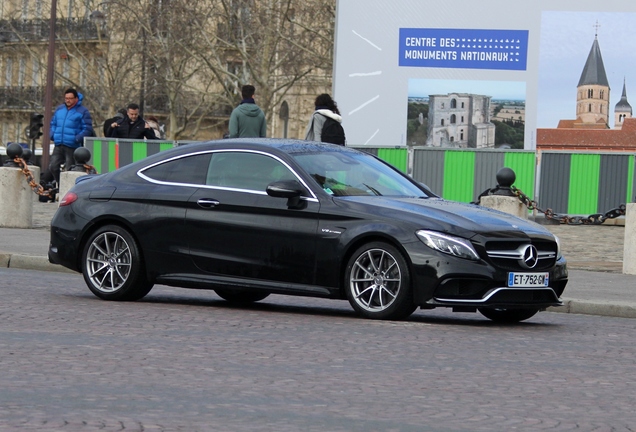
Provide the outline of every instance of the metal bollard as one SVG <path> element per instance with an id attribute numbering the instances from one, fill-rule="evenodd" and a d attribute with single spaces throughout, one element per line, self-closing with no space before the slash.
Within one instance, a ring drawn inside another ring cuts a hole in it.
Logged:
<path id="1" fill-rule="evenodd" d="M 512 169 L 505 167 L 497 171 L 496 177 L 498 185 L 490 191 L 488 195 L 481 196 L 479 201 L 480 205 L 514 215 L 521 218 L 528 219 L 528 208 L 525 204 L 521 202 L 512 190 L 512 186 L 516 179 L 516 175 Z"/>

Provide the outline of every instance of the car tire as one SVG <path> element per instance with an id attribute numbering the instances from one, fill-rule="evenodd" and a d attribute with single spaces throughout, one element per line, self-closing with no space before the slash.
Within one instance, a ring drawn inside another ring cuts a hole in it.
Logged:
<path id="1" fill-rule="evenodd" d="M 495 322 L 504 323 L 514 323 L 523 321 L 529 319 L 540 311 L 537 309 L 501 309 L 479 308 L 479 312 L 485 317 Z"/>
<path id="2" fill-rule="evenodd" d="M 91 235 L 85 245 L 82 257 L 82 271 L 84 279 L 90 290 L 98 297 L 105 300 L 126 301 L 134 301 L 142 298 L 149 293 L 153 286 L 146 278 L 143 260 L 137 243 L 130 233 L 122 227 L 115 225 L 108 225 L 100 228 Z"/>
<path id="3" fill-rule="evenodd" d="M 396 247 L 384 242 L 372 242 L 361 247 L 355 251 L 347 263 L 344 282 L 347 297 L 354 310 L 365 318 L 387 320 L 399 320 L 410 316 L 416 309 L 413 299 L 408 265 L 402 253 Z"/>
<path id="4" fill-rule="evenodd" d="M 270 295 L 270 293 L 265 292 L 241 289 L 226 289 L 220 288 L 215 290 L 216 294 L 223 299 L 227 301 L 232 303 L 245 304 L 250 303 L 257 302 L 264 299 Z"/>

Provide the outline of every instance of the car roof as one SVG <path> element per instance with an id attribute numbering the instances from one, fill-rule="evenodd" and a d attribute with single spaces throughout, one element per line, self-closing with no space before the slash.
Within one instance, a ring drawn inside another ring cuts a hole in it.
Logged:
<path id="1" fill-rule="evenodd" d="M 143 167 L 151 165 L 175 157 L 195 152 L 201 152 L 224 149 L 233 150 L 231 149 L 241 150 L 264 151 L 284 158 L 288 155 L 325 152 L 344 152 L 361 153 L 360 151 L 343 146 L 326 143 L 294 139 L 270 138 L 238 138 L 234 139 L 223 139 L 204 142 L 188 142 L 182 143 L 177 147 L 159 152 L 144 159 L 122 167 L 117 170 L 119 172 L 135 171 Z"/>
<path id="2" fill-rule="evenodd" d="M 334 151 L 348 151 L 355 152 L 357 151 L 340 145 L 295 139 L 271 138 L 236 138 L 234 139 L 228 139 L 216 140 L 200 143 L 186 144 L 185 147 L 196 146 L 198 150 L 209 150 L 221 148 L 236 149 L 267 150 L 278 150 L 286 154 Z"/>

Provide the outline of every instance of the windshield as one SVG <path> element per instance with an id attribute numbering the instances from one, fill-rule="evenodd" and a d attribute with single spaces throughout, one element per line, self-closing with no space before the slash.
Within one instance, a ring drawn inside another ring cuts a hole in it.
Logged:
<path id="1" fill-rule="evenodd" d="M 409 197 L 423 197 L 428 196 L 413 183 L 382 162 L 371 156 L 363 153 L 345 152 L 334 151 L 333 152 L 298 153 L 293 155 L 296 160 L 311 176 L 324 191 L 335 196 L 363 196 L 367 195 Z"/>

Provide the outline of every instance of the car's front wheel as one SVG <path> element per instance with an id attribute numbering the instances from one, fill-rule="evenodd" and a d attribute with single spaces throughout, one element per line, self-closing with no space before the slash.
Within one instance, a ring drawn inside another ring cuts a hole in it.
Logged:
<path id="1" fill-rule="evenodd" d="M 266 292 L 248 290 L 242 289 L 229 289 L 219 288 L 214 290 L 218 296 L 229 302 L 243 304 L 256 302 L 264 299 L 270 295 Z"/>
<path id="2" fill-rule="evenodd" d="M 152 289 L 153 284 L 147 281 L 145 276 L 143 259 L 136 241 L 128 231 L 118 225 L 107 225 L 94 232 L 89 238 L 84 248 L 82 271 L 85 281 L 89 288 L 97 297 L 107 300 L 132 301 L 141 299 Z"/>
<path id="3" fill-rule="evenodd" d="M 498 309 L 480 308 L 479 311 L 485 317 L 495 322 L 508 323 L 514 323 L 526 320 L 538 313 L 539 309 Z"/>
<path id="4" fill-rule="evenodd" d="M 362 316 L 373 319 L 397 320 L 405 318 L 412 314 L 416 308 L 414 304 L 411 289 L 409 268 L 405 259 L 400 251 L 390 244 L 382 242 L 373 242 L 359 248 L 351 257 L 346 267 L 345 278 L 346 293 L 351 306 Z"/>

